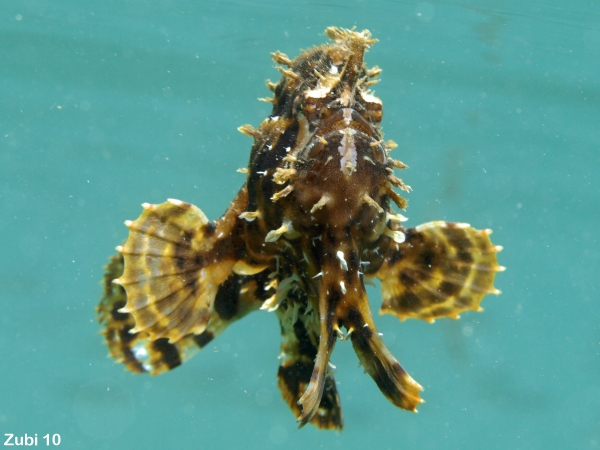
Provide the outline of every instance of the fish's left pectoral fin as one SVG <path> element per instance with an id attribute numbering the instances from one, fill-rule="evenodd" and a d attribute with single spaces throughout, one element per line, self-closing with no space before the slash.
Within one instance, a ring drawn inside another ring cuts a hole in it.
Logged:
<path id="1" fill-rule="evenodd" d="M 451 223 L 439 221 L 427 223 L 405 231 L 406 239 L 402 244 L 393 243 L 382 266 L 375 275 L 381 280 L 383 301 L 380 312 L 394 314 L 402 320 L 406 318 L 417 318 L 432 322 L 437 318 L 446 317 L 457 318 L 460 313 L 467 310 L 480 310 L 480 303 L 485 295 L 501 293 L 493 285 L 496 273 L 505 269 L 497 264 L 497 253 L 503 248 L 493 245 L 489 237 L 491 230 L 477 230 L 464 223 Z"/>

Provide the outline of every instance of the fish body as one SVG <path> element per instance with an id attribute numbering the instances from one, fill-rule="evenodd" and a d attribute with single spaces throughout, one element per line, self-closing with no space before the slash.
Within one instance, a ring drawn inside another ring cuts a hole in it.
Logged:
<path id="1" fill-rule="evenodd" d="M 376 42 L 366 30 L 359 32 L 331 27 L 325 31 L 334 43 L 309 49 L 293 60 L 278 51 L 272 55 L 282 74 L 280 83 L 271 83 L 273 111 L 256 129 L 246 124 L 239 129 L 253 139 L 246 181 L 221 219 L 212 222 L 195 206 L 175 199 L 159 205 L 144 204 L 141 217 L 127 223 L 129 237 L 108 266 L 99 316 L 112 355 L 135 372 L 161 373 L 176 367 L 222 332 L 229 324 L 256 310 L 274 311 L 280 323 L 282 339 L 278 376 L 281 393 L 302 426 L 308 422 L 322 428 L 341 429 L 344 423 L 330 358 L 337 340 L 350 340 L 362 365 L 388 399 L 399 408 L 416 411 L 422 387 L 411 378 L 386 347 L 374 323 L 365 288 L 365 280 L 379 278 L 383 293 L 382 313 L 431 321 L 440 317 L 457 318 L 462 311 L 477 310 L 484 295 L 498 292 L 493 286 L 495 273 L 504 269 L 497 264 L 496 253 L 501 249 L 489 241 L 490 230 L 476 230 L 463 223 L 433 222 L 412 228 L 402 226 L 406 219 L 394 209 L 406 209 L 406 201 L 396 190 L 411 190 L 394 172 L 407 167 L 389 154 L 396 144 L 384 141 L 381 129 L 382 103 L 370 89 L 381 72 L 377 67 L 368 69 L 364 63 L 365 52 Z"/>

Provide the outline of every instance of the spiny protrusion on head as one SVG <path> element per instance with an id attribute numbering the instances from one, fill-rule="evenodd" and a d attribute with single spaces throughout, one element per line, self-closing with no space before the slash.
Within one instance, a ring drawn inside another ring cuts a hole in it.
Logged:
<path id="1" fill-rule="evenodd" d="M 386 150 L 390 151 L 398 147 L 398 144 L 392 140 L 389 140 L 385 142 L 384 147 L 385 145 Z"/>
<path id="2" fill-rule="evenodd" d="M 408 220 L 409 219 L 401 214 L 397 214 L 387 213 L 387 220 L 398 223 L 404 222 Z"/>
<path id="3" fill-rule="evenodd" d="M 271 198 L 272 202 L 276 202 L 281 198 L 285 197 L 288 195 L 294 190 L 294 186 L 293 185 L 289 185 L 282 189 L 282 190 L 275 193 Z"/>
<path id="4" fill-rule="evenodd" d="M 288 67 L 292 65 L 292 62 L 287 55 L 279 51 L 277 51 L 270 53 L 270 54 L 273 60 L 276 64 L 282 64 L 288 66 Z"/>
<path id="5" fill-rule="evenodd" d="M 370 78 L 374 78 L 379 76 L 381 74 L 382 70 L 382 69 L 377 66 L 375 66 L 367 70 L 367 74 Z"/>
<path id="6" fill-rule="evenodd" d="M 392 166 L 398 169 L 406 169 L 408 166 L 402 162 L 398 160 L 389 159 L 392 164 Z"/>
<path id="7" fill-rule="evenodd" d="M 238 131 L 247 136 L 251 137 L 255 137 L 257 132 L 257 131 L 252 125 L 248 124 L 245 124 L 237 128 Z"/>
<path id="8" fill-rule="evenodd" d="M 371 34 L 368 30 L 364 30 L 360 32 L 355 32 L 354 29 L 346 29 L 334 27 L 328 27 L 325 31 L 328 37 L 334 41 L 339 44 L 346 44 L 349 42 L 355 42 L 367 48 L 378 41 L 377 39 L 372 39 Z"/>
<path id="9" fill-rule="evenodd" d="M 314 70 L 314 74 L 317 76 L 318 80 L 317 84 L 313 89 L 307 90 L 305 94 L 307 98 L 315 98 L 313 99 L 325 98 L 331 91 L 341 80 L 341 74 L 337 72 L 337 66 L 333 65 L 334 71 L 330 71 L 323 74 L 316 69 Z"/>
<path id="10" fill-rule="evenodd" d="M 324 207 L 326 204 L 330 202 L 331 198 L 328 194 L 323 194 L 318 202 L 315 203 L 312 207 L 310 213 L 313 214 L 317 211 Z"/>
<path id="11" fill-rule="evenodd" d="M 242 213 L 238 216 L 238 218 L 248 220 L 246 221 L 251 222 L 258 218 L 262 217 L 261 216 L 260 211 L 256 211 L 250 212 L 251 211 L 247 211 Z"/>
<path id="12" fill-rule="evenodd" d="M 278 67 L 278 69 L 282 74 L 288 78 L 295 80 L 299 80 L 301 79 L 301 75 L 298 74 L 289 69 L 285 69 L 281 67 Z"/>
<path id="13" fill-rule="evenodd" d="M 297 174 L 297 170 L 293 168 L 277 168 L 273 176 L 275 183 L 279 184 L 283 184 L 285 183 L 292 178 Z"/>
<path id="14" fill-rule="evenodd" d="M 369 156 L 365 155 L 363 156 L 363 160 L 367 161 L 371 164 L 375 166 L 377 165 Z"/>
<path id="15" fill-rule="evenodd" d="M 248 168 L 242 167 L 243 168 L 239 168 L 236 170 L 238 173 L 242 173 L 247 174 L 249 172 Z"/>
<path id="16" fill-rule="evenodd" d="M 399 244 L 403 243 L 406 239 L 406 237 L 404 233 L 400 231 L 396 230 L 396 231 L 391 230 L 387 227 L 385 227 L 384 230 L 384 234 L 385 234 L 397 243 Z"/>
<path id="17" fill-rule="evenodd" d="M 401 209 L 405 210 L 407 205 L 407 201 L 397 193 L 390 188 L 386 190 L 386 193 L 395 204 Z"/>
<path id="18" fill-rule="evenodd" d="M 275 102 L 273 101 L 275 100 L 271 97 L 259 97 L 258 100 L 262 102 L 271 103 Z"/>
<path id="19" fill-rule="evenodd" d="M 272 230 L 267 234 L 265 238 L 265 242 L 275 242 L 284 234 L 292 229 L 291 223 L 288 222 L 284 222 L 278 229 L 274 230 Z"/>
<path id="20" fill-rule="evenodd" d="M 368 87 L 369 87 L 380 82 L 382 80 L 380 79 L 371 79 L 373 80 L 364 81 L 362 84 L 363 86 Z"/>
<path id="21" fill-rule="evenodd" d="M 267 88 L 268 88 L 270 91 L 275 92 L 276 86 L 277 88 L 277 83 L 273 83 L 271 80 L 267 80 L 266 83 Z"/>
<path id="22" fill-rule="evenodd" d="M 367 194 L 366 193 L 363 197 L 364 202 L 370 206 L 376 209 L 379 214 L 380 212 L 380 214 L 384 212 L 383 208 L 372 198 Z"/>
<path id="23" fill-rule="evenodd" d="M 402 180 L 394 175 L 390 174 L 387 178 L 390 183 L 394 186 L 399 188 L 407 192 L 411 190 L 410 186 L 406 185 Z"/>

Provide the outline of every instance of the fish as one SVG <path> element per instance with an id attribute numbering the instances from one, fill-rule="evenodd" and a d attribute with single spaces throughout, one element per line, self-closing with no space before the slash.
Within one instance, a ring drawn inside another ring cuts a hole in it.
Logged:
<path id="1" fill-rule="evenodd" d="M 271 54 L 282 77 L 278 83 L 267 82 L 273 97 L 261 99 L 272 103 L 272 113 L 256 128 L 243 124 L 238 130 L 253 140 L 244 184 L 220 219 L 212 221 L 195 205 L 173 198 L 161 204 L 144 203 L 141 215 L 135 221 L 125 221 L 130 235 L 109 262 L 104 275 L 104 293 L 96 312 L 111 356 L 135 373 L 161 374 L 181 365 L 236 321 L 255 311 L 274 312 L 279 322 L 282 339 L 277 376 L 282 396 L 296 417 L 300 427 L 310 423 L 322 429 L 343 429 L 342 410 L 331 357 L 337 342 L 350 340 L 360 363 L 392 405 L 415 412 L 423 389 L 404 369 L 387 348 L 375 324 L 364 284 L 379 280 L 383 298 L 380 313 L 434 322 L 438 318 L 458 318 L 464 311 L 481 311 L 480 303 L 485 295 L 501 293 L 494 286 L 495 273 L 503 271 L 496 258 L 502 247 L 492 244 L 489 229 L 478 230 L 465 223 L 434 221 L 411 228 L 404 227 L 407 201 L 397 191 L 412 190 L 395 172 L 408 167 L 390 154 L 397 144 L 384 138 L 381 128 L 383 106 L 370 87 L 379 80 L 380 67 L 366 68 L 364 55 L 376 41 L 369 31 L 328 27 L 325 32 L 332 42 L 306 50 L 293 59 L 278 51 Z"/>

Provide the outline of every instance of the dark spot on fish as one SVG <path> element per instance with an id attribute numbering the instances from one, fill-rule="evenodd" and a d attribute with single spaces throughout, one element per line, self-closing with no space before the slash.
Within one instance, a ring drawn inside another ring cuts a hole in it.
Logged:
<path id="1" fill-rule="evenodd" d="M 438 308 L 433 311 L 433 315 L 437 317 L 441 317 L 448 316 L 448 315 L 452 310 L 452 309 L 444 307 L 440 307 L 442 308 Z"/>
<path id="2" fill-rule="evenodd" d="M 436 259 L 437 255 L 435 251 L 431 249 L 424 249 L 419 255 L 416 261 L 419 265 L 423 266 L 425 269 L 430 270 L 435 263 L 436 263 Z"/>
<path id="3" fill-rule="evenodd" d="M 120 322 L 128 320 L 130 316 L 130 315 L 131 314 L 118 311 L 118 310 L 122 308 L 126 305 L 126 300 L 122 300 L 115 303 L 111 311 L 111 315 L 114 320 Z"/>
<path id="4" fill-rule="evenodd" d="M 360 311 L 355 308 L 351 308 L 348 312 L 347 318 L 348 322 L 347 328 L 348 326 L 354 328 L 352 335 L 357 332 L 363 337 L 361 338 L 367 340 L 371 338 L 372 334 L 372 330 L 367 326 L 365 326 L 365 322 L 363 317 Z"/>
<path id="5" fill-rule="evenodd" d="M 278 372 L 278 376 L 284 383 L 287 388 L 296 398 L 300 398 L 300 388 L 309 383 L 313 370 L 313 365 L 302 361 L 298 361 L 286 367 L 280 365 Z"/>
<path id="6" fill-rule="evenodd" d="M 472 256 L 470 252 L 464 251 L 459 251 L 457 254 L 457 259 L 465 263 L 470 264 L 474 261 Z"/>
<path id="7" fill-rule="evenodd" d="M 219 287 L 215 299 L 214 306 L 215 310 L 223 320 L 227 321 L 234 317 L 237 314 L 239 301 L 239 292 L 241 287 L 240 276 L 232 275 L 223 283 Z"/>
<path id="8" fill-rule="evenodd" d="M 454 296 L 460 292 L 462 288 L 462 286 L 458 284 L 453 283 L 446 281 L 444 281 L 439 285 L 438 290 L 448 296 Z M 440 301 L 445 301 L 445 299 L 441 299 Z"/>
<path id="9" fill-rule="evenodd" d="M 317 353 L 317 349 L 310 339 L 308 333 L 304 324 L 302 320 L 297 320 L 294 324 L 294 333 L 298 341 L 298 350 L 301 355 L 306 355 L 312 362 L 316 357 Z"/>
<path id="10" fill-rule="evenodd" d="M 209 222 L 203 226 L 203 233 L 205 237 L 211 237 L 216 231 L 217 227 L 215 223 L 213 222 Z"/>
<path id="11" fill-rule="evenodd" d="M 454 247 L 458 249 L 469 249 L 473 247 L 472 241 L 468 238 L 464 229 L 456 228 L 451 229 L 447 228 L 443 228 L 442 231 L 447 238 L 450 244 Z"/>
<path id="12" fill-rule="evenodd" d="M 421 306 L 421 300 L 414 293 L 410 292 L 406 292 L 399 297 L 396 302 L 400 304 L 400 309 L 403 310 L 413 311 L 418 310 Z"/>
<path id="13" fill-rule="evenodd" d="M 204 331 L 204 332 L 198 335 L 194 335 L 193 339 L 194 339 L 195 343 L 201 348 L 202 348 L 215 338 L 214 337 L 213 333 L 207 330 Z"/>
<path id="14" fill-rule="evenodd" d="M 160 352 L 162 356 L 161 361 L 167 365 L 170 370 L 178 366 L 182 363 L 180 355 L 178 350 L 176 346 L 170 343 L 167 338 L 160 338 L 151 343 L 152 348 Z"/>
<path id="15" fill-rule="evenodd" d="M 406 287 L 412 287 L 418 284 L 417 282 L 412 276 L 405 272 L 401 272 L 399 277 L 402 284 Z"/>
<path id="16" fill-rule="evenodd" d="M 348 267 L 359 267 L 360 261 L 358 254 L 355 249 L 351 249 L 348 256 Z"/>

